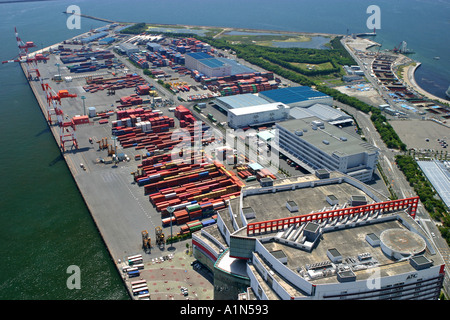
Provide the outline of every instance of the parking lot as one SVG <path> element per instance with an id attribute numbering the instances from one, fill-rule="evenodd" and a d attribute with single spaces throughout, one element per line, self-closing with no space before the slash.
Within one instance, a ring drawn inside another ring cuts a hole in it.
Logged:
<path id="1" fill-rule="evenodd" d="M 144 263 L 144 269 L 140 270 L 140 274 L 138 278 L 128 278 L 124 275 L 127 286 L 131 287 L 131 282 L 145 280 L 147 285 L 150 296 L 150 300 L 213 300 L 213 276 L 211 272 L 194 259 L 188 250 L 181 250 L 174 253 L 166 252 L 162 255 L 153 259 L 151 261 Z"/>
<path id="2" fill-rule="evenodd" d="M 421 149 L 431 149 L 439 152 L 443 151 L 445 153 L 448 148 L 444 148 L 442 144 L 440 144 L 438 140 L 445 140 L 448 142 L 450 138 L 450 128 L 432 121 L 418 120 L 409 119 L 407 120 L 391 120 L 390 122 L 402 141 L 410 148 Z"/>

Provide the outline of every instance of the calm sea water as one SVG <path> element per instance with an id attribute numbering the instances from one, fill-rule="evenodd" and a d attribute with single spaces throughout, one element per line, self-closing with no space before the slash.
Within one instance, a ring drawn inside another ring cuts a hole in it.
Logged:
<path id="1" fill-rule="evenodd" d="M 0 116 L 2 120 L 0 139 L 0 254 L 2 261 L 0 268 L 0 299 L 127 299 L 128 295 L 101 238 L 51 134 L 33 95 L 18 64 L 0 65 Z M 13 31 L 16 25 L 23 41 L 33 41 L 42 48 L 105 24 L 98 21 L 81 19 L 81 30 L 69 30 L 66 26 L 66 16 L 61 13 L 71 4 L 79 5 L 82 13 L 122 21 L 239 27 L 246 28 L 330 33 L 367 32 L 366 21 L 369 16 L 365 9 L 373 3 L 381 8 L 381 26 L 375 40 L 383 44 L 383 48 L 392 48 L 404 40 L 417 53 L 412 57 L 423 63 L 417 74 L 420 86 L 441 97 L 450 83 L 450 62 L 447 58 L 450 51 L 449 26 L 450 1 L 429 0 L 380 0 L 372 1 L 342 0 L 296 1 L 240 0 L 180 0 L 162 1 L 128 0 L 94 1 L 84 0 L 64 1 L 0 3 L 0 60 L 12 59 L 18 53 Z M 69 290 L 66 285 L 68 275 L 67 268 L 72 265 L 79 266 L 81 271 L 81 290 Z M 440 56 L 441 60 L 433 60 L 434 56 Z"/>

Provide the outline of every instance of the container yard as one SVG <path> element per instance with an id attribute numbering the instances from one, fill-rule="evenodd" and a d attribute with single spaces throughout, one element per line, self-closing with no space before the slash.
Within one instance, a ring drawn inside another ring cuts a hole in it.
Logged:
<path id="1" fill-rule="evenodd" d="M 45 63 L 36 59 L 33 64 L 22 64 L 22 68 L 68 166 L 112 257 L 116 263 L 133 299 L 164 298 L 151 289 L 148 281 L 142 280 L 164 261 L 195 260 L 185 253 L 186 241 L 191 234 L 216 223 L 218 210 L 225 208 L 228 200 L 237 197 L 245 184 L 270 175 L 270 171 L 250 172 L 248 166 L 238 164 L 248 160 L 242 155 L 235 154 L 231 148 L 221 148 L 211 155 L 202 150 L 182 151 L 183 159 L 175 148 L 180 141 L 171 137 L 174 130 L 181 128 L 191 136 L 191 146 L 198 142 L 202 148 L 215 142 L 214 138 L 208 138 L 202 134 L 211 128 L 207 118 L 199 122 L 198 115 L 194 115 L 189 108 L 180 104 L 170 108 L 171 104 L 160 90 L 123 62 L 120 55 L 113 51 L 88 48 L 81 44 L 56 44 L 43 55 Z M 207 286 L 202 281 L 200 287 L 209 289 L 202 297 L 200 288 L 193 298 L 212 298 L 212 283 Z M 165 298 L 186 298 L 186 291 L 181 294 L 166 294 Z M 193 282 L 184 277 L 185 286 L 192 286 Z M 177 90 L 190 91 L 190 84 Z"/>
<path id="2" fill-rule="evenodd" d="M 212 110 L 203 100 L 225 95 L 228 87 L 237 86 L 236 94 L 272 89 L 273 74 L 257 72 L 210 78 L 184 66 L 184 53 L 195 51 L 214 53 L 213 48 L 194 39 L 166 39 L 165 43 L 147 45 L 148 50 L 135 52 L 132 42 L 126 42 L 129 52 L 126 56 L 113 45 L 100 47 L 99 36 L 83 42 L 68 40 L 33 54 L 23 51 L 29 62 L 21 66 L 82 196 L 133 299 L 212 299 L 212 275 L 203 274 L 196 282 L 185 274 L 192 270 L 193 256 L 185 252 L 192 234 L 217 223 L 217 211 L 226 208 L 228 201 L 239 196 L 241 189 L 247 184 L 259 183 L 263 178 L 278 179 L 268 170 L 257 166 L 244 155 L 225 145 L 223 139 L 209 134 L 218 123 L 214 115 L 195 112 L 193 106 L 205 112 Z M 150 281 L 149 276 L 166 262 L 172 264 L 171 268 L 179 268 L 180 276 L 173 279 L 185 288 L 178 294 L 162 283 L 163 278 Z M 163 79 L 174 96 L 168 95 L 168 87 L 160 85 L 159 79 Z M 187 139 L 173 134 L 182 129 Z M 164 295 L 157 293 L 162 287 L 170 291 Z M 142 74 L 141 68 L 148 68 L 149 73 Z M 102 36 L 116 36 L 111 32 Z"/>

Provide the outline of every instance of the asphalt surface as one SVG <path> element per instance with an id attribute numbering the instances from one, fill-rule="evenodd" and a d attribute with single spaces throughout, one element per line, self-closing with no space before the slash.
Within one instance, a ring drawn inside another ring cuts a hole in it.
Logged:
<path id="1" fill-rule="evenodd" d="M 416 196 L 416 194 L 406 179 L 404 175 L 400 170 L 395 163 L 395 157 L 398 153 L 398 151 L 387 148 L 370 119 L 370 115 L 335 101 L 335 104 L 354 116 L 368 142 L 379 148 L 379 158 L 378 162 L 381 166 L 383 171 L 391 185 L 398 198 L 406 198 Z M 448 245 L 442 237 L 435 221 L 433 221 L 421 203 L 419 202 L 416 219 L 434 242 L 439 250 L 446 263 L 446 274 L 444 280 L 444 289 L 448 296 L 450 293 L 449 265 L 450 261 L 450 250 Z M 347 49 L 360 66 L 362 70 L 366 73 L 366 77 L 371 83 L 386 100 L 389 104 L 394 105 L 392 100 L 379 86 L 376 80 L 370 76 L 369 72 L 363 68 L 363 65 L 358 57 L 353 54 L 352 51 Z"/>

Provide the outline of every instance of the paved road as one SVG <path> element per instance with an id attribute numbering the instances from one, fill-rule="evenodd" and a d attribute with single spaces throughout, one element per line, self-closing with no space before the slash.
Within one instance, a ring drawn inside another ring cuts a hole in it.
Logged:
<path id="1" fill-rule="evenodd" d="M 337 106 L 354 116 L 365 136 L 368 142 L 379 148 L 379 163 L 398 198 L 405 198 L 417 195 L 409 184 L 404 175 L 399 169 L 395 163 L 395 157 L 398 153 L 397 151 L 387 148 L 370 119 L 370 115 L 338 102 L 335 102 Z M 441 237 L 440 232 L 435 223 L 431 218 L 420 202 L 417 212 L 416 219 L 422 227 L 430 236 L 446 262 L 447 270 L 444 280 L 444 289 L 448 296 L 450 293 L 449 263 L 450 259 L 450 250 L 445 240 Z M 354 55 L 352 51 L 343 43 L 355 60 L 366 74 L 367 79 L 389 104 L 395 105 L 391 98 L 379 86 L 376 80 L 368 74 L 368 71 L 364 69 L 360 59 Z"/>

